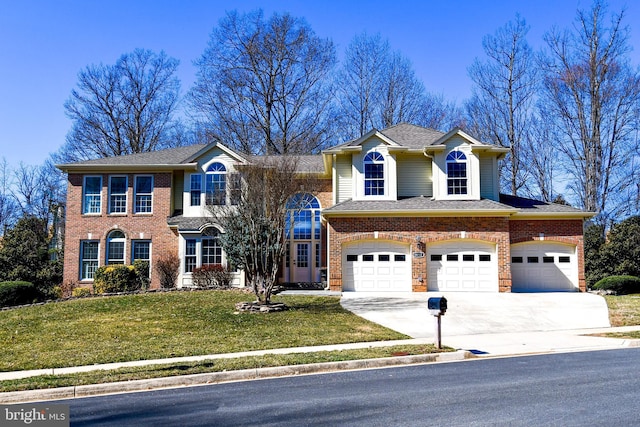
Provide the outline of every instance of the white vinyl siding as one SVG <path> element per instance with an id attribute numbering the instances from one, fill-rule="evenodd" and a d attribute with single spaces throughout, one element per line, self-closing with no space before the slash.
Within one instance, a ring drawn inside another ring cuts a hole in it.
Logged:
<path id="1" fill-rule="evenodd" d="M 494 177 L 494 157 L 480 157 L 480 190 L 481 198 L 484 198 L 498 201 L 498 194 L 496 184 L 496 177 Z"/>
<path id="2" fill-rule="evenodd" d="M 353 188 L 352 169 L 351 156 L 338 156 L 336 159 L 336 168 L 337 182 L 336 189 L 337 193 L 336 198 L 337 203 L 353 198 Z"/>
<path id="3" fill-rule="evenodd" d="M 398 197 L 413 197 L 418 196 L 433 197 L 432 164 L 431 160 L 421 155 L 421 157 L 398 157 Z"/>

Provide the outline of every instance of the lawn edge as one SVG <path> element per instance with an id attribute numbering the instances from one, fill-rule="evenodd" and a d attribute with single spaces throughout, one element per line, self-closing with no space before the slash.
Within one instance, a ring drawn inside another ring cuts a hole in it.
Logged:
<path id="1" fill-rule="evenodd" d="M 459 350 L 454 352 L 436 353 L 417 355 L 387 357 L 371 359 L 366 359 L 274 367 L 256 368 L 232 371 L 182 375 L 168 377 L 138 380 L 43 389 L 0 393 L 0 403 L 5 404 L 24 403 L 47 400 L 71 399 L 112 394 L 150 391 L 153 390 L 205 385 L 291 376 L 388 367 L 428 363 L 459 361 L 475 357 L 471 352 L 464 350 Z"/>

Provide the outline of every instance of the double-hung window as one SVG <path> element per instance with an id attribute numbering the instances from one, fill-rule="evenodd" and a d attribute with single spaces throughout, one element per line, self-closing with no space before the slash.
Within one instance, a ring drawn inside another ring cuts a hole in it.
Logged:
<path id="1" fill-rule="evenodd" d="M 152 213 L 153 180 L 153 176 L 149 175 L 141 175 L 135 177 L 134 200 L 135 198 L 134 209 L 134 213 Z"/>
<path id="2" fill-rule="evenodd" d="M 202 180 L 202 175 L 198 174 L 192 174 L 190 177 L 190 206 L 200 206 L 201 202 Z"/>
<path id="3" fill-rule="evenodd" d="M 448 195 L 467 195 L 467 159 L 464 153 L 460 151 L 453 151 L 446 157 L 447 173 L 447 191 Z"/>
<path id="4" fill-rule="evenodd" d="M 80 250 L 81 265 L 80 280 L 93 280 L 95 272 L 98 267 L 98 254 L 99 242 L 94 240 L 88 240 L 83 242 L 82 240 Z"/>
<path id="5" fill-rule="evenodd" d="M 132 262 L 137 260 L 150 262 L 150 254 L 151 242 L 146 240 L 134 240 L 132 243 Z"/>
<path id="6" fill-rule="evenodd" d="M 82 214 L 101 214 L 101 200 L 102 178 L 101 176 L 84 176 L 83 195 L 83 199 Z"/>
<path id="7" fill-rule="evenodd" d="M 196 268 L 197 262 L 197 254 L 196 250 L 197 246 L 197 239 L 185 239 L 185 251 L 184 264 L 186 273 L 192 272 Z"/>
<path id="8" fill-rule="evenodd" d="M 147 263 L 147 270 L 146 274 L 149 278 L 151 270 L 151 258 L 150 254 L 151 250 L 151 242 L 147 240 L 133 240 L 131 254 L 132 252 L 132 262 L 139 261 L 143 261 Z"/>
<path id="9" fill-rule="evenodd" d="M 232 173 L 228 175 L 229 179 L 229 184 L 230 188 L 229 190 L 230 194 L 229 196 L 231 205 L 237 205 L 240 203 L 242 195 L 242 184 L 241 175 L 238 173 Z"/>
<path id="10" fill-rule="evenodd" d="M 126 213 L 127 207 L 127 176 L 109 176 L 109 213 Z"/>
<path id="11" fill-rule="evenodd" d="M 364 174 L 365 196 L 382 196 L 385 194 L 384 189 L 385 185 L 384 180 L 384 158 L 382 154 L 374 151 L 367 154 L 364 159 Z"/>
<path id="12" fill-rule="evenodd" d="M 226 167 L 221 163 L 216 162 L 209 166 L 206 173 L 206 205 L 226 205 Z"/>

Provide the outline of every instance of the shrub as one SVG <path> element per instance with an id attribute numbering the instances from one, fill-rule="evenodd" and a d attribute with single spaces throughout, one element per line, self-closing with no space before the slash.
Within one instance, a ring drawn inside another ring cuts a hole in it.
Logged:
<path id="1" fill-rule="evenodd" d="M 593 289 L 600 290 L 607 290 L 612 291 L 619 295 L 640 293 L 640 278 L 633 276 L 609 276 L 598 281 L 593 287 Z"/>
<path id="2" fill-rule="evenodd" d="M 91 295 L 91 291 L 89 288 L 83 287 L 73 288 L 71 296 L 75 298 L 79 298 L 86 297 Z"/>
<path id="3" fill-rule="evenodd" d="M 0 282 L 0 307 L 21 305 L 26 304 L 30 304 L 38 301 L 40 297 L 36 287 L 31 282 L 17 281 L 10 281 L 6 282 Z"/>
<path id="4" fill-rule="evenodd" d="M 137 279 L 135 270 L 133 266 L 119 265 L 110 265 L 99 267 L 96 271 L 94 277 L 94 292 L 99 294 L 104 293 L 112 293 L 133 291 L 139 289 L 139 283 Z"/>
<path id="5" fill-rule="evenodd" d="M 51 289 L 50 294 L 56 299 L 62 299 L 63 297 L 63 290 L 61 285 L 57 285 L 52 288 Z"/>
<path id="6" fill-rule="evenodd" d="M 155 268 L 159 276 L 161 288 L 166 289 L 175 288 L 177 283 L 178 275 L 179 277 L 180 259 L 174 254 L 169 254 L 162 257 L 155 262 Z"/>
<path id="7" fill-rule="evenodd" d="M 194 269 L 192 276 L 194 285 L 202 288 L 219 289 L 227 289 L 231 287 L 231 283 L 232 277 L 230 272 L 226 268 L 219 264 L 213 264 L 211 265 L 205 265 L 200 268 Z"/>
<path id="8" fill-rule="evenodd" d="M 138 284 L 137 289 L 145 290 L 149 288 L 150 278 L 150 270 L 148 261 L 138 260 L 134 260 L 133 266 Z"/>

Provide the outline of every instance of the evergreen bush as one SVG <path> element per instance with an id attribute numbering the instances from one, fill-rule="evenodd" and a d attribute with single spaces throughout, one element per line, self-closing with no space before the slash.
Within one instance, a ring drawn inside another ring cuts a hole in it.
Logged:
<path id="1" fill-rule="evenodd" d="M 34 284 L 24 281 L 7 281 L 5 282 L 0 282 L 0 307 L 14 306 L 18 305 L 29 304 L 40 301 L 40 294 Z"/>
<path id="2" fill-rule="evenodd" d="M 608 291 L 613 291 L 615 294 L 620 295 L 633 294 L 640 293 L 640 278 L 633 276 L 609 276 L 598 281 L 593 287 L 592 289 Z"/>

